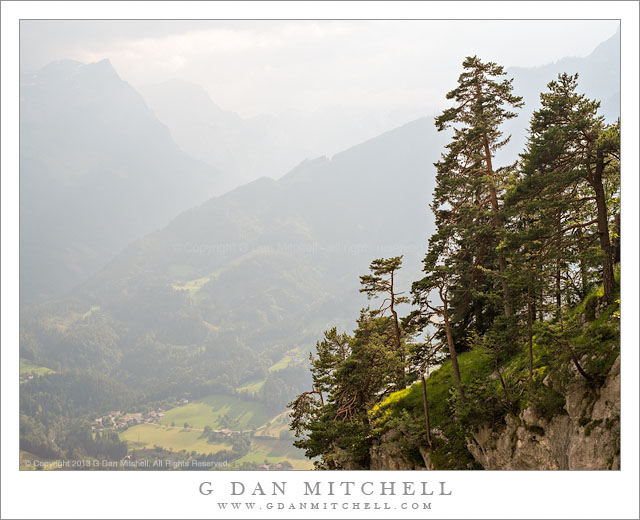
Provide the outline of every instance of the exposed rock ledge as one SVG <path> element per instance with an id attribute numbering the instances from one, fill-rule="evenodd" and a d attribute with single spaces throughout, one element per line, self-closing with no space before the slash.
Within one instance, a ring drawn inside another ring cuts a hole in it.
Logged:
<path id="1" fill-rule="evenodd" d="M 374 443 L 370 451 L 371 456 L 369 469 L 374 470 L 417 470 L 434 469 L 430 461 L 430 455 L 428 450 L 420 445 L 419 450 L 423 460 L 417 460 L 413 461 L 409 459 L 402 445 L 402 434 L 394 430 L 392 430 L 383 434 L 380 442 Z"/>
<path id="2" fill-rule="evenodd" d="M 620 356 L 614 363 L 602 387 L 594 390 L 589 389 L 583 379 L 575 378 L 564 393 L 566 399 L 565 414 L 555 416 L 549 420 L 537 416 L 531 408 L 526 409 L 517 416 L 507 416 L 505 425 L 498 431 L 488 424 L 473 431 L 473 439 L 468 445 L 468 449 L 478 463 L 488 470 L 549 470 L 554 469 L 567 470 L 603 470 L 620 468 L 619 442 L 620 432 Z"/>

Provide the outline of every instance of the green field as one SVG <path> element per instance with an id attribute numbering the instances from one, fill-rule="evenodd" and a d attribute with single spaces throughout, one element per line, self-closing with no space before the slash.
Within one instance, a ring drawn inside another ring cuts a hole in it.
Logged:
<path id="1" fill-rule="evenodd" d="M 262 405 L 256 402 L 248 402 L 232 396 L 215 394 L 169 410 L 161 420 L 159 424 L 168 425 L 174 422 L 176 426 L 181 426 L 186 422 L 192 428 L 203 428 L 208 425 L 214 429 L 228 428 L 234 430 L 255 429 L 268 421 L 269 416 Z M 227 423 L 220 420 L 225 414 L 231 420 Z"/>
<path id="2" fill-rule="evenodd" d="M 50 373 L 54 373 L 56 372 L 46 367 L 42 367 L 34 364 L 28 360 L 20 357 L 20 375 L 27 375 L 34 374 L 40 376 Z"/>
<path id="3" fill-rule="evenodd" d="M 181 427 L 170 427 L 153 424 L 140 424 L 119 433 L 121 439 L 127 441 L 130 449 L 139 449 L 152 448 L 155 446 L 160 446 L 168 450 L 179 451 L 184 449 L 188 452 L 195 451 L 200 454 L 205 454 L 214 453 L 226 449 L 231 449 L 230 445 L 219 443 L 214 444 L 208 443 L 206 439 L 198 439 L 203 431 L 191 429 L 186 430 Z"/>
<path id="4" fill-rule="evenodd" d="M 91 306 L 89 310 L 85 313 L 83 314 L 82 319 L 85 319 L 89 317 L 93 313 L 100 310 L 101 309 L 100 306 L 94 305 L 95 306 Z"/>
<path id="5" fill-rule="evenodd" d="M 251 450 L 247 455 L 233 462 L 232 466 L 241 466 L 243 462 L 249 462 L 262 464 L 265 460 L 271 463 L 276 463 L 288 460 L 292 465 L 294 469 L 300 470 L 313 468 L 313 462 L 304 457 L 304 452 L 292 445 L 292 441 L 275 439 L 254 438 L 252 441 Z"/>
<path id="6" fill-rule="evenodd" d="M 250 382 L 238 388 L 237 387 L 238 391 L 245 392 L 252 394 L 257 394 L 264 384 L 266 380 L 262 378 L 262 380 Z"/>
<path id="7" fill-rule="evenodd" d="M 270 366 L 268 370 L 271 372 L 282 370 L 288 367 L 292 362 L 297 361 L 302 359 L 307 351 L 304 347 L 297 347 L 286 352 L 277 362 Z"/>
<path id="8" fill-rule="evenodd" d="M 191 296 L 195 295 L 203 286 L 211 280 L 212 276 L 206 276 L 199 278 L 195 279 L 185 282 L 181 285 L 177 284 L 172 285 L 173 289 L 178 290 L 185 290 L 189 292 Z"/>
<path id="9" fill-rule="evenodd" d="M 220 443 L 212 444 L 198 438 L 203 433 L 199 430 L 163 426 L 152 424 L 142 424 L 130 428 L 119 434 L 121 439 L 127 441 L 130 450 L 141 449 L 151 449 L 157 446 L 176 452 L 185 450 L 189 453 L 193 451 L 199 454 L 208 454 L 223 450 L 231 450 L 230 445 Z M 232 466 L 239 466 L 244 462 L 249 462 L 261 464 L 266 460 L 270 463 L 277 463 L 286 460 L 290 462 L 294 469 L 312 469 L 313 463 L 304 457 L 304 453 L 292 445 L 291 441 L 275 439 L 252 438 L 250 452 L 245 456 L 233 462 Z"/>
<path id="10" fill-rule="evenodd" d="M 283 412 L 283 413 L 273 418 L 265 424 L 255 431 L 255 435 L 265 437 L 270 437 L 279 438 L 280 432 L 284 430 L 289 430 L 289 416 L 288 412 Z"/>

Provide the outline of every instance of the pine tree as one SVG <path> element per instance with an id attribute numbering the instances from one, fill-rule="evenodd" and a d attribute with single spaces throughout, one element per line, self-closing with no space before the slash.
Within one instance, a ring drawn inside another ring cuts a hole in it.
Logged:
<path id="1" fill-rule="evenodd" d="M 547 290 L 554 293 L 558 310 L 562 307 L 561 295 L 577 292 L 578 299 L 584 297 L 590 284 L 590 269 L 595 261 L 599 263 L 604 290 L 603 303 L 611 303 L 614 281 L 613 275 L 614 251 L 611 244 L 609 227 L 611 214 L 608 207 L 619 190 L 619 124 L 606 126 L 598 114 L 599 102 L 589 100 L 576 92 L 578 75 L 560 74 L 558 79 L 549 83 L 547 92 L 541 94 L 541 108 L 533 113 L 527 147 L 522 157 L 522 179 L 507 196 L 508 212 L 516 219 L 519 214 L 521 222 L 520 238 L 511 239 L 540 259 L 548 266 L 554 266 L 551 273 L 538 272 L 553 276 L 554 289 Z M 580 276 L 580 284 L 573 283 L 575 276 Z M 599 247 L 599 253 L 594 254 L 594 247 Z"/>
<path id="2" fill-rule="evenodd" d="M 443 329 L 450 357 L 457 390 L 460 400 L 464 403 L 465 397 L 457 356 L 457 352 L 453 338 L 450 318 L 448 290 L 447 269 L 443 267 L 432 266 L 427 276 L 412 285 L 413 303 L 418 306 L 420 317 L 417 322 L 421 324 L 419 330 L 424 329 L 430 322 Z M 431 301 L 434 290 L 441 304 L 440 306 Z"/>
<path id="3" fill-rule="evenodd" d="M 503 68 L 492 62 L 483 63 L 476 57 L 467 57 L 463 63 L 464 72 L 459 76 L 457 87 L 447 94 L 447 99 L 455 100 L 454 106 L 445 110 L 435 121 L 438 131 L 453 127 L 453 137 L 440 161 L 436 163 L 437 179 L 432 206 L 435 215 L 436 231 L 430 238 L 428 251 L 424 261 L 425 278 L 413 284 L 412 291 L 415 305 L 439 317 L 438 324 L 442 331 L 441 338 L 448 346 L 459 397 L 464 401 L 464 392 L 457 360 L 456 342 L 466 341 L 470 327 L 478 334 L 490 329 L 501 305 L 507 319 L 513 314 L 513 305 L 506 274 L 506 259 L 498 247 L 504 226 L 499 199 L 506 187 L 505 171 L 494 167 L 494 153 L 508 142 L 509 137 L 503 137 L 500 127 L 504 121 L 517 115 L 511 110 L 522 106 L 522 99 L 512 94 L 512 80 L 501 79 L 505 74 Z M 493 273 L 496 264 L 499 274 L 497 278 Z M 440 305 L 433 301 L 434 297 L 439 300 Z"/>
<path id="4" fill-rule="evenodd" d="M 421 385 L 425 427 L 425 439 L 428 447 L 432 449 L 433 445 L 426 379 L 429 375 L 430 368 L 441 363 L 443 356 L 441 350 L 442 345 L 435 342 L 433 333 L 427 333 L 423 340 L 410 345 L 409 364 L 410 369 L 416 372 L 417 377 Z M 417 309 L 404 319 L 406 330 L 421 330 L 425 328 L 422 322 L 427 317 Z"/>
<path id="5" fill-rule="evenodd" d="M 402 264 L 402 256 L 386 259 L 377 259 L 371 262 L 370 267 L 371 274 L 360 276 L 361 287 L 360 292 L 366 293 L 369 299 L 383 295 L 382 303 L 378 311 L 383 314 L 387 309 L 391 313 L 394 330 L 394 339 L 395 351 L 399 362 L 396 377 L 396 385 L 399 390 L 406 387 L 406 377 L 405 373 L 406 355 L 402 339 L 402 335 L 396 306 L 403 303 L 408 303 L 409 299 L 396 290 L 395 283 L 395 276 Z"/>
<path id="6" fill-rule="evenodd" d="M 394 349 L 389 347 L 394 344 L 394 329 L 391 318 L 363 308 L 354 335 L 338 334 L 335 328 L 325 333 L 325 338 L 316 344 L 316 356 L 311 358 L 313 385 L 312 390 L 301 394 L 288 405 L 292 410 L 291 428 L 299 439 L 294 444 L 298 447 L 306 450 L 306 455 L 311 458 L 319 456 L 323 459 L 319 465 L 324 469 L 335 469 L 364 467 L 368 464 L 370 431 L 368 411 L 394 389 L 399 362 Z"/>
<path id="7" fill-rule="evenodd" d="M 495 253 L 502 224 L 499 197 L 505 187 L 503 172 L 494 168 L 494 154 L 510 140 L 504 137 L 500 128 L 503 122 L 517 116 L 513 109 L 523 107 L 522 98 L 512 94 L 512 80 L 500 79 L 505 73 L 503 67 L 492 62 L 484 63 L 475 56 L 466 58 L 463 63 L 464 72 L 459 76 L 457 87 L 448 93 L 446 97 L 455 101 L 455 105 L 445 110 L 435 121 L 439 131 L 454 126 L 454 136 L 440 162 L 436 163 L 438 175 L 438 186 L 434 200 L 434 208 L 448 207 L 460 238 L 465 238 L 463 250 L 474 254 L 475 258 L 466 260 L 472 286 L 478 270 L 489 264 L 491 253 Z M 512 313 L 511 296 L 505 275 L 506 261 L 502 253 L 498 252 L 497 259 L 504 311 L 508 318 Z M 493 248 L 493 252 L 487 250 Z"/>

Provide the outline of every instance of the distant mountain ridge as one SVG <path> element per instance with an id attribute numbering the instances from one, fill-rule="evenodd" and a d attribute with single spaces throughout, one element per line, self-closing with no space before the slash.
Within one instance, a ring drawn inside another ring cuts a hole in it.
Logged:
<path id="1" fill-rule="evenodd" d="M 187 153 L 225 172 L 227 183 L 224 187 L 230 189 L 264 176 L 278 178 L 306 159 L 324 155 L 330 156 L 418 117 L 415 113 L 420 111 L 399 109 L 392 112 L 339 106 L 312 113 L 303 113 L 292 109 L 278 114 L 263 114 L 250 117 L 242 117 L 234 112 L 220 108 L 201 86 L 180 80 L 171 80 L 140 87 L 140 91 L 157 116 L 170 130 L 176 142 Z"/>
<path id="2" fill-rule="evenodd" d="M 543 91 L 547 83 L 556 77 L 558 73 L 565 72 L 570 74 L 578 73 L 580 90 L 584 92 L 588 97 L 601 101 L 601 113 L 611 122 L 618 117 L 620 109 L 620 29 L 614 35 L 600 44 L 587 56 L 583 58 L 570 57 L 561 59 L 556 62 L 535 68 L 513 67 L 508 69 L 508 73 L 515 77 L 514 89 L 528 101 L 532 108 L 538 104 L 539 93 Z"/>
<path id="3" fill-rule="evenodd" d="M 279 177 L 308 155 L 302 142 L 291 138 L 297 133 L 269 115 L 247 120 L 217 106 L 200 86 L 174 81 L 143 88 L 144 98 L 118 76 L 108 60 L 86 65 L 67 59 L 21 77 L 21 277 L 21 305 L 62 294 L 100 269 L 132 240 L 162 226 L 178 213 L 248 179 L 264 176 Z M 518 119 L 509 121 L 504 130 L 514 137 L 498 158 L 503 164 L 514 160 L 524 145 L 528 118 L 539 102 L 539 94 L 559 72 L 580 73 L 580 86 L 588 96 L 602 101 L 602 112 L 610 122 L 619 115 L 619 31 L 585 58 L 568 58 L 538 68 L 508 68 L 516 92 L 527 102 Z M 155 112 L 171 126 L 170 130 L 156 118 Z"/>

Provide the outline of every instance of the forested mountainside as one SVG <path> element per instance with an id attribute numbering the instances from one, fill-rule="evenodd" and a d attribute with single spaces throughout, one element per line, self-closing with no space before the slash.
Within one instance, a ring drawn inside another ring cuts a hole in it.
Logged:
<path id="1" fill-rule="evenodd" d="M 412 284 L 410 299 L 396 278 L 402 264 L 402 256 L 373 260 L 369 273 L 360 277 L 361 290 L 377 303 L 361 311 L 356 329 L 349 335 L 331 327 L 317 345 L 311 368 L 313 385 L 290 403 L 297 445 L 322 469 L 618 469 L 620 458 L 620 309 L 618 268 L 620 256 L 620 122 L 607 124 L 599 112 L 599 103 L 578 92 L 578 75 L 560 74 L 540 96 L 541 104 L 530 120 L 527 144 L 516 164 L 496 169 L 494 155 L 508 140 L 501 130 L 504 122 L 515 117 L 523 103 L 500 65 L 467 57 L 456 87 L 447 94 L 453 105 L 434 120 L 439 131 L 447 131 L 451 138 L 436 166 L 437 180 L 432 206 L 436 227 L 423 262 L 423 277 Z M 397 305 L 411 301 L 414 310 L 401 317 Z"/>
<path id="2" fill-rule="evenodd" d="M 104 266 L 131 241 L 165 225 L 180 212 L 219 193 L 220 175 L 211 167 L 188 156 L 177 147 L 167 130 L 146 106 L 142 97 L 127 83 L 120 79 L 108 60 L 86 65 L 69 60 L 50 64 L 37 72 L 22 75 L 20 87 L 20 237 L 21 307 L 45 298 L 59 297 Z"/>
<path id="3" fill-rule="evenodd" d="M 584 118 L 554 137 L 547 117 L 560 107 L 539 111 L 522 158 L 517 164 L 495 159 L 488 175 L 486 147 L 477 148 L 477 130 L 439 131 L 431 118 L 422 118 L 329 158 L 306 161 L 277 181 L 265 177 L 180 214 L 165 227 L 131 243 L 105 267 L 63 297 L 21 309 L 20 356 L 30 375 L 21 382 L 21 439 L 24 449 L 42 457 L 122 451 L 119 438 L 91 436 L 88 420 L 115 410 L 148 414 L 184 402 L 224 395 L 240 410 L 245 403 L 257 403 L 270 414 L 280 414 L 297 394 L 304 396 L 294 425 L 301 437 L 299 446 L 328 466 L 343 458 L 333 456 L 356 438 L 358 465 L 370 467 L 372 444 L 383 439 L 381 430 L 374 430 L 368 414 L 407 391 L 417 392 L 416 375 L 433 362 L 443 366 L 426 379 L 431 386 L 443 377 L 442 394 L 427 389 L 429 406 L 455 422 L 439 424 L 434 414 L 433 447 L 449 427 L 460 433 L 464 411 L 462 392 L 470 406 L 487 401 L 490 420 L 515 416 L 538 398 L 559 401 L 538 384 L 547 364 L 536 355 L 575 357 L 595 390 L 613 362 L 605 350 L 594 357 L 595 369 L 584 358 L 591 347 L 576 343 L 587 323 L 606 321 L 601 344 L 619 348 L 616 333 L 616 286 L 613 277 L 619 243 L 616 146 L 619 127 L 597 118 L 593 106 L 572 93 L 581 91 L 579 80 L 567 75 L 554 88 L 564 88 Z M 306 358 L 323 331 L 330 329 L 326 357 L 310 371 Z M 320 434 L 331 413 L 340 413 L 329 436 L 334 444 L 316 444 L 308 429 L 318 421 Z M 594 154 L 607 163 L 601 172 L 602 188 L 597 194 L 584 173 Z M 534 352 L 532 368 L 515 377 L 507 365 L 518 362 L 524 344 Z M 452 111 L 438 125 L 459 127 L 482 116 Z M 410 428 L 425 422 L 409 405 L 396 410 Z M 499 129 L 515 119 L 489 97 Z M 493 126 L 487 135 L 490 159 L 500 149 L 501 139 Z M 482 374 L 465 370 L 465 355 L 475 360 L 481 350 Z M 439 445 L 454 454 L 467 436 L 453 436 Z M 393 274 L 393 310 L 377 296 L 386 290 Z M 572 310 L 588 300 L 588 318 L 569 319 Z M 610 269 L 603 266 L 603 237 L 610 237 Z M 518 114 L 523 109 L 515 89 L 507 100 Z M 460 383 L 452 382 L 453 360 L 459 352 Z M 606 233 L 596 197 L 606 202 Z M 449 335 L 443 328 L 443 302 L 448 304 Z M 357 313 L 368 302 L 358 283 L 360 274 L 372 308 Z M 346 410 L 334 408 L 340 394 L 348 398 Z M 370 378 L 363 388 L 357 378 L 364 369 Z M 603 283 L 602 299 L 587 297 Z M 589 130 L 587 145 L 574 134 Z M 586 161 L 575 168 L 574 149 Z M 234 453 L 245 453 L 246 445 L 240 443 Z M 335 358 L 334 342 L 344 359 Z M 375 258 L 372 274 L 364 275 Z"/>

